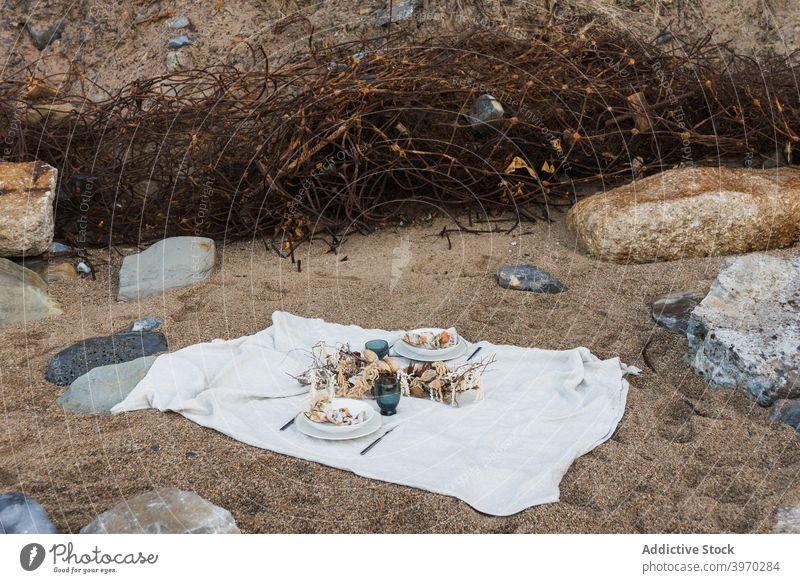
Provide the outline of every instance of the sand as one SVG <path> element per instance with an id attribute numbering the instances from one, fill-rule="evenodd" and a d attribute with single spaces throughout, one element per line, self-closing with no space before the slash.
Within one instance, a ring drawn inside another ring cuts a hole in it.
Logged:
<path id="1" fill-rule="evenodd" d="M 314 29 L 312 44 L 319 51 L 347 40 L 381 35 L 385 30 L 375 24 L 378 16 L 389 3 L 383 0 L 222 0 L 208 3 L 189 0 L 136 0 L 129 2 L 50 0 L 46 2 L 6 2 L 0 18 L 0 44 L 5 52 L 0 67 L 4 76 L 30 68 L 67 92 L 78 94 L 85 88 L 90 98 L 103 97 L 103 91 L 77 79 L 77 74 L 111 92 L 137 79 L 166 74 L 167 40 L 184 33 L 192 37 L 192 45 L 179 51 L 190 69 L 223 62 L 245 69 L 253 67 L 252 48 L 262 47 L 270 56 L 272 67 L 307 47 L 309 30 Z M 800 47 L 800 4 L 792 0 L 577 0 L 547 3 L 524 0 L 427 0 L 418 20 L 397 25 L 407 30 L 433 36 L 449 31 L 462 31 L 500 21 L 518 29 L 549 21 L 548 5 L 555 5 L 557 22 L 565 22 L 588 11 L 649 40 L 668 28 L 678 37 L 711 33 L 715 43 L 729 42 L 740 52 L 748 55 L 767 48 L 785 55 Z M 26 23 L 41 30 L 63 18 L 64 24 L 61 36 L 41 52 L 34 46 L 24 27 Z M 169 30 L 168 23 L 176 15 L 189 16 L 193 29 Z M 75 74 L 68 80 L 66 73 L 71 68 Z M 681 43 L 671 45 L 678 51 Z"/>
<path id="2" fill-rule="evenodd" d="M 217 272 L 205 283 L 135 304 L 114 301 L 120 253 L 97 249 L 91 253 L 99 272 L 97 279 L 51 284 L 51 293 L 65 308 L 62 316 L 1 329 L 0 410 L 0 491 L 22 490 L 42 503 L 59 529 L 74 532 L 123 499 L 162 485 L 190 490 L 231 511 L 244 532 L 769 532 L 776 509 L 800 503 L 800 444 L 792 428 L 768 422 L 768 413 L 737 392 L 708 389 L 683 361 L 687 341 L 654 325 L 646 304 L 654 295 L 679 290 L 707 290 L 720 265 L 720 258 L 694 259 L 647 265 L 615 265 L 591 259 L 578 252 L 560 217 L 553 225 L 528 224 L 510 234 L 451 234 L 452 250 L 438 234 L 445 219 L 405 228 L 390 228 L 368 237 L 352 235 L 336 257 L 323 242 L 303 246 L 296 256 L 302 260 L 303 272 L 264 248 L 262 241 L 218 242 Z M 53 353 L 83 338 L 124 330 L 137 316 L 160 316 L 172 350 L 216 338 L 231 339 L 267 328 L 274 309 L 370 327 L 456 326 L 466 338 L 552 349 L 586 346 L 601 358 L 616 357 L 645 369 L 641 377 L 632 377 L 626 412 L 614 438 L 575 462 L 561 483 L 561 501 L 502 518 L 481 515 L 459 500 L 374 480 L 244 445 L 175 414 L 145 411 L 114 416 L 67 414 L 55 402 L 64 389 L 44 381 L 46 365 Z M 499 288 L 492 275 L 500 265 L 529 262 L 552 273 L 570 287 L 567 293 L 544 296 Z M 657 373 L 644 366 L 639 353 L 650 335 L 654 338 L 648 351 Z M 797 254 L 797 247 L 774 254 Z"/>

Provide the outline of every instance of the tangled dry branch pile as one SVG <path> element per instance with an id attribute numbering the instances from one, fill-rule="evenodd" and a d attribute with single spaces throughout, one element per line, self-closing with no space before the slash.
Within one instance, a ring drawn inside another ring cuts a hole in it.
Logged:
<path id="1" fill-rule="evenodd" d="M 94 243 L 136 242 L 176 234 L 201 234 L 217 238 L 263 235 L 286 247 L 313 236 L 338 238 L 345 231 L 365 232 L 390 219 L 410 214 L 421 205 L 472 211 L 485 215 L 509 210 L 522 219 L 548 219 L 552 209 L 574 203 L 577 184 L 600 180 L 606 182 L 681 163 L 717 162 L 728 157 L 744 160 L 751 152 L 782 150 L 790 155 L 800 120 L 794 72 L 796 57 L 755 59 L 737 55 L 705 38 L 693 42 L 645 43 L 617 30 L 587 26 L 580 30 L 554 27 L 535 33 L 497 28 L 419 41 L 400 36 L 343 44 L 323 53 L 312 50 L 274 68 L 254 50 L 254 67 L 244 73 L 232 67 L 211 68 L 133 82 L 114 94 L 97 100 L 86 97 L 96 91 L 81 77 L 72 95 L 62 95 L 48 79 L 33 79 L 21 72 L 0 85 L 0 122 L 10 157 L 21 160 L 37 158 L 60 168 L 58 219 L 61 233 L 74 237 L 80 230 Z M 482 124 L 468 114 L 477 96 L 490 92 L 506 110 L 502 118 Z"/>

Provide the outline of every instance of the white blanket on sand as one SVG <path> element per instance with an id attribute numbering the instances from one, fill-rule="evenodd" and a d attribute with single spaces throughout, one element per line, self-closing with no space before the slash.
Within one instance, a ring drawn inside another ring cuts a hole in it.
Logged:
<path id="1" fill-rule="evenodd" d="M 146 376 L 124 400 L 112 409 L 113 413 L 149 408 L 179 413 L 197 423 L 254 446 L 344 469 L 369 478 L 402 484 L 460 498 L 479 511 L 493 515 L 510 515 L 529 507 L 559 500 L 559 482 L 574 460 L 610 438 L 624 413 L 628 386 L 623 374 L 638 371 L 621 364 L 618 358 L 601 361 L 585 348 L 554 351 L 478 342 L 469 348 L 483 347 L 476 360 L 494 355 L 496 360 L 483 375 L 485 400 L 458 407 L 410 397 L 401 399 L 396 416 L 382 418 L 385 427 L 372 435 L 354 440 L 330 442 L 307 437 L 293 425 L 283 432 L 278 429 L 304 407 L 308 390 L 287 374 L 297 375 L 310 365 L 308 350 L 317 342 L 346 343 L 357 350 L 369 339 L 384 338 L 391 344 L 403 334 L 399 331 L 369 330 L 274 312 L 272 326 L 257 334 L 229 341 L 214 340 L 159 357 Z M 396 430 L 365 456 L 358 453 L 385 430 L 399 424 Z"/>

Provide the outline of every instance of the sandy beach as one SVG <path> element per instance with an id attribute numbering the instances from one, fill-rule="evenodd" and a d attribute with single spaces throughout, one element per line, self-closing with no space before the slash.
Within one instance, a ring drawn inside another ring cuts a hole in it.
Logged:
<path id="1" fill-rule="evenodd" d="M 686 340 L 654 325 L 647 306 L 652 297 L 672 291 L 707 291 L 723 258 L 692 259 L 644 265 L 616 265 L 591 259 L 579 252 L 561 217 L 552 224 L 524 224 L 509 234 L 450 233 L 452 248 L 438 234 L 447 223 L 441 218 L 412 227 L 388 228 L 372 236 L 351 235 L 335 256 L 322 241 L 303 245 L 296 253 L 303 271 L 266 249 L 262 241 L 218 242 L 217 268 L 208 282 L 137 303 L 116 303 L 117 275 L 122 256 L 114 250 L 91 251 L 98 278 L 51 284 L 50 294 L 62 304 L 63 316 L 2 328 L 0 394 L 3 428 L 0 432 L 0 491 L 20 490 L 41 502 L 60 531 L 76 532 L 101 512 L 134 495 L 163 485 L 189 490 L 230 511 L 243 532 L 770 532 L 776 509 L 800 503 L 800 443 L 790 426 L 769 423 L 768 413 L 740 393 L 711 389 L 685 365 Z M 231 339 L 267 328 L 274 310 L 367 327 L 394 329 L 424 326 L 454 326 L 468 339 L 552 349 L 586 346 L 600 358 L 617 357 L 644 370 L 640 377 L 628 377 L 631 385 L 625 415 L 613 438 L 576 462 L 561 482 L 561 501 L 502 518 L 483 515 L 456 499 L 373 480 L 245 445 L 174 414 L 151 410 L 112 416 L 65 413 L 55 400 L 65 389 L 48 383 L 43 376 L 51 355 L 79 340 L 123 330 L 138 316 L 161 317 L 171 350 L 216 338 Z M 493 279 L 497 267 L 525 262 L 550 272 L 570 288 L 565 294 L 543 295 L 503 289 Z M 648 354 L 658 373 L 646 367 L 639 353 L 652 334 Z M 782 256 L 797 254 L 797 247 L 772 253 Z"/>

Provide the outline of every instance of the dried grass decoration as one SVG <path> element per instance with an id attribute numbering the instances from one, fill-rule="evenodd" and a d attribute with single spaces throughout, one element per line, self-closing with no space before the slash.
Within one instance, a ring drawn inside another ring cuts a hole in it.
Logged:
<path id="1" fill-rule="evenodd" d="M 458 407 L 460 397 L 473 390 L 476 402 L 483 398 L 482 373 L 494 359 L 462 364 L 451 370 L 445 362 L 413 363 L 405 367 L 396 359 L 390 356 L 380 360 L 374 352 L 367 349 L 362 352 L 354 351 L 346 344 L 333 347 L 321 341 L 311 349 L 312 366 L 296 378 L 301 384 L 309 385 L 312 400 L 339 397 L 361 399 L 374 398 L 374 384 L 380 375 L 392 374 L 398 379 L 402 395 L 428 399 Z"/>

